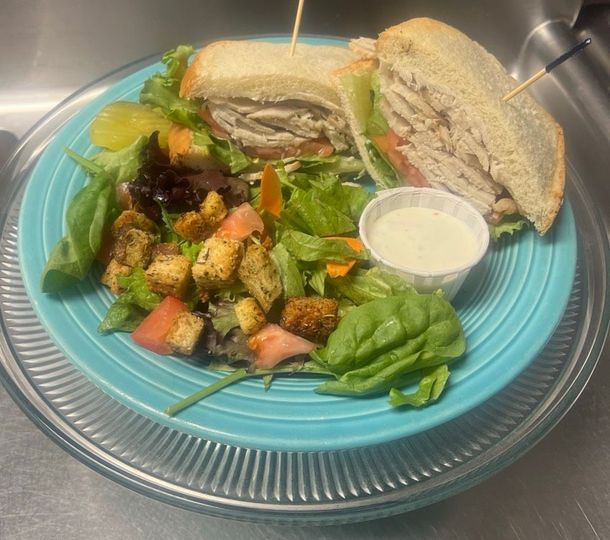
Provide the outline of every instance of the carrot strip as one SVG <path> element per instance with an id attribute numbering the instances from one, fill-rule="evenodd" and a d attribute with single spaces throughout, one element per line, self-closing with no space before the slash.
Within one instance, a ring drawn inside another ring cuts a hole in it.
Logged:
<path id="1" fill-rule="evenodd" d="M 270 164 L 266 164 L 263 171 L 261 181 L 260 203 L 258 209 L 260 211 L 265 210 L 274 216 L 279 218 L 282 208 L 282 196 L 280 179 L 276 172 Z"/>
<path id="2" fill-rule="evenodd" d="M 352 269 L 356 262 L 356 259 L 348 259 L 345 263 L 329 262 L 326 265 L 327 270 L 329 277 L 333 278 L 345 276 Z M 345 237 L 328 237 L 328 239 L 342 240 L 346 242 L 350 247 L 356 251 L 363 251 L 364 247 L 361 241 L 357 238 Z"/>

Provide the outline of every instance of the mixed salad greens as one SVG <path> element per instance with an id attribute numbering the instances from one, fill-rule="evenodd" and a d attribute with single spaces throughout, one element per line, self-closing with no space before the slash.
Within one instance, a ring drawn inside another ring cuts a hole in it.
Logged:
<path id="1" fill-rule="evenodd" d="M 362 162 L 349 155 L 309 156 L 274 161 L 248 156 L 228 140 L 214 135 L 199 113 L 201 103 L 179 97 L 178 89 L 193 48 L 181 45 L 163 56 L 166 71 L 153 75 L 143 86 L 139 103 L 116 102 L 104 108 L 91 126 L 91 142 L 105 149 L 87 158 L 65 150 L 91 177 L 69 205 L 66 216 L 66 234 L 51 252 L 41 279 L 42 290 L 52 294 L 78 282 L 101 263 L 105 268 L 101 279 L 117 296 L 98 328 L 100 333 L 130 332 L 137 343 L 159 353 L 193 354 L 209 369 L 228 373 L 223 379 L 166 409 L 170 415 L 244 377 L 262 377 L 267 390 L 274 375 L 302 373 L 326 378 L 315 391 L 334 395 L 365 396 L 389 393 L 391 406 L 424 406 L 439 398 L 449 377 L 447 363 L 463 354 L 466 344 L 457 314 L 441 294 L 419 294 L 400 278 L 372 266 L 358 236 L 358 218 L 373 195 L 357 183 L 346 181 L 362 175 Z M 168 136 L 173 124 L 189 128 L 196 150 L 219 163 L 217 169 L 195 170 L 173 163 L 167 155 Z M 417 391 L 404 393 L 403 388 L 417 382 Z"/>

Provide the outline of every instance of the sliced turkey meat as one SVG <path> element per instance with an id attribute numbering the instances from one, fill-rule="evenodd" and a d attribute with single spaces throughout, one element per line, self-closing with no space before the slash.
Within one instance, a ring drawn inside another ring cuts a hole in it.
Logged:
<path id="1" fill-rule="evenodd" d="M 313 153 L 323 156 L 331 155 L 333 151 L 342 152 L 354 146 L 347 122 L 338 111 L 315 105 L 299 99 L 290 99 L 274 102 L 264 102 L 243 98 L 233 99 L 209 99 L 205 104 L 204 120 L 207 115 L 214 125 L 228 135 L 246 152 L 261 157 L 279 158 Z"/>
<path id="2" fill-rule="evenodd" d="M 456 99 L 446 90 L 427 86 L 418 75 L 399 66 L 395 71 L 381 61 L 380 69 L 381 109 L 390 127 L 403 141 L 397 148 L 422 175 L 432 187 L 444 189 L 467 199 L 488 219 L 495 220 L 500 216 L 513 213 L 517 207 L 511 199 L 506 197 L 503 188 L 494 179 L 500 166 L 487 148 L 483 126 L 476 125 L 468 111 L 455 105 Z"/>

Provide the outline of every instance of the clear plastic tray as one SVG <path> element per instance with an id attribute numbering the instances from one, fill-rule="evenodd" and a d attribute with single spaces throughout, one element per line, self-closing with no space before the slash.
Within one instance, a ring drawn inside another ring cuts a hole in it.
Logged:
<path id="1" fill-rule="evenodd" d="M 519 457 L 541 438 L 561 419 L 582 391 L 597 362 L 608 327 L 609 314 L 607 285 L 609 253 L 603 222 L 576 171 L 568 165 L 569 195 L 580 235 L 578 270 L 564 318 L 542 354 L 508 387 L 481 406 L 459 418 L 427 432 L 390 443 L 354 449 L 314 452 L 255 450 L 211 442 L 160 425 L 128 409 L 97 389 L 55 346 L 38 321 L 23 288 L 16 245 L 19 208 L 23 187 L 36 160 L 54 134 L 75 112 L 114 83 L 157 59 L 153 57 L 131 64 L 95 82 L 63 102 L 30 131 L 0 174 L 0 310 L 2 327 L 0 377 L 13 398 L 43 431 L 78 459 L 108 477 L 139 492 L 184 508 L 232 518 L 291 523 L 336 523 L 377 518 L 420 507 L 459 492 L 487 478 Z"/>

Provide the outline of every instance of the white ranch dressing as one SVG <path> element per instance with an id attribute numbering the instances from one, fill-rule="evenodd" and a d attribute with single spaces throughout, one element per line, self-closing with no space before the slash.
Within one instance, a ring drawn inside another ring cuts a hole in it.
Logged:
<path id="1" fill-rule="evenodd" d="M 408 207 L 393 210 L 382 216 L 373 223 L 369 236 L 370 245 L 382 258 L 396 266 L 420 272 L 437 272 L 454 268 L 470 263 L 476 256 L 478 249 L 476 237 L 466 224 L 451 215 L 435 209 L 420 207 Z"/>

